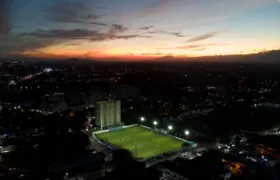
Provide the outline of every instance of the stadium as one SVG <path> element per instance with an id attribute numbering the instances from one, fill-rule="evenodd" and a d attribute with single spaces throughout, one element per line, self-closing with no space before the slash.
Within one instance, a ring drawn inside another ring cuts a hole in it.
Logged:
<path id="1" fill-rule="evenodd" d="M 131 152 L 132 155 L 137 159 L 142 160 L 146 160 L 164 156 L 172 155 L 182 153 L 186 149 L 184 145 L 188 144 L 190 147 L 194 147 L 196 144 L 170 135 L 161 131 L 156 130 L 145 126 L 139 125 L 132 125 L 128 126 L 122 126 L 106 130 L 94 132 L 93 137 L 101 143 L 104 144 L 112 149 L 125 149 Z"/>

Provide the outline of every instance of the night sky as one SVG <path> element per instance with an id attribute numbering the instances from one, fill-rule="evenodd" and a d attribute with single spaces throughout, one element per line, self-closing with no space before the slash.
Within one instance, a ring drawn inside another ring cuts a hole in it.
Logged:
<path id="1" fill-rule="evenodd" d="M 17 0 L 0 0 L 0 55 L 4 57 L 34 57 L 55 58 L 62 57 L 101 58 L 147 59 L 163 56 L 173 56 L 178 58 L 188 56 L 200 56 L 256 53 L 265 50 L 280 49 L 280 2 L 276 0 L 137 0 Z"/>

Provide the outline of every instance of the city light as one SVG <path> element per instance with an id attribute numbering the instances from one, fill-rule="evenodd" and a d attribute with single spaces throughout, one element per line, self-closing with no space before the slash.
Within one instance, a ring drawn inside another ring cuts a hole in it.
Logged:
<path id="1" fill-rule="evenodd" d="M 189 136 L 188 135 L 191 133 L 187 130 L 185 130 L 185 135 Z"/>
<path id="2" fill-rule="evenodd" d="M 47 73 L 52 71 L 52 69 L 50 68 L 46 68 L 45 67 L 44 72 L 48 72 Z"/>
<path id="3" fill-rule="evenodd" d="M 142 117 L 139 119 L 143 122 L 146 120 L 144 119 L 146 118 Z"/>
<path id="4" fill-rule="evenodd" d="M 168 127 L 168 130 L 172 130 L 173 128 L 170 124 Z"/>
<path id="5" fill-rule="evenodd" d="M 158 123 L 159 122 L 155 121 L 152 123 L 156 126 Z"/>

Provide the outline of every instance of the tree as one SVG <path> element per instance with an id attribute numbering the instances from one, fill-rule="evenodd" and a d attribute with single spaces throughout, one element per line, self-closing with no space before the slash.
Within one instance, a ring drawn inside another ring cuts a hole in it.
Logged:
<path id="1" fill-rule="evenodd" d="M 114 151 L 113 154 L 113 163 L 117 166 L 125 166 L 131 163 L 132 163 L 133 159 L 132 155 L 129 151 L 121 149 Z"/>
<path id="2" fill-rule="evenodd" d="M 234 143 L 236 146 L 240 146 L 241 140 L 242 139 L 238 136 L 237 135 L 234 139 Z"/>

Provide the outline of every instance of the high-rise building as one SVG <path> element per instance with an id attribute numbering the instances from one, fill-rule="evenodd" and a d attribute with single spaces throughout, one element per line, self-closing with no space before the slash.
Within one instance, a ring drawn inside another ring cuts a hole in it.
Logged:
<path id="1" fill-rule="evenodd" d="M 120 101 L 112 100 L 106 100 L 104 101 L 100 101 L 96 102 L 95 111 L 95 125 L 99 126 L 102 130 L 105 127 L 116 126 L 121 124 L 121 103 Z"/>
<path id="2" fill-rule="evenodd" d="M 42 112 L 47 113 L 45 114 L 50 114 L 56 112 L 61 112 L 67 109 L 67 104 L 65 102 L 64 97 L 64 93 L 53 93 L 51 94 L 47 94 L 41 97 L 41 108 Z"/>

